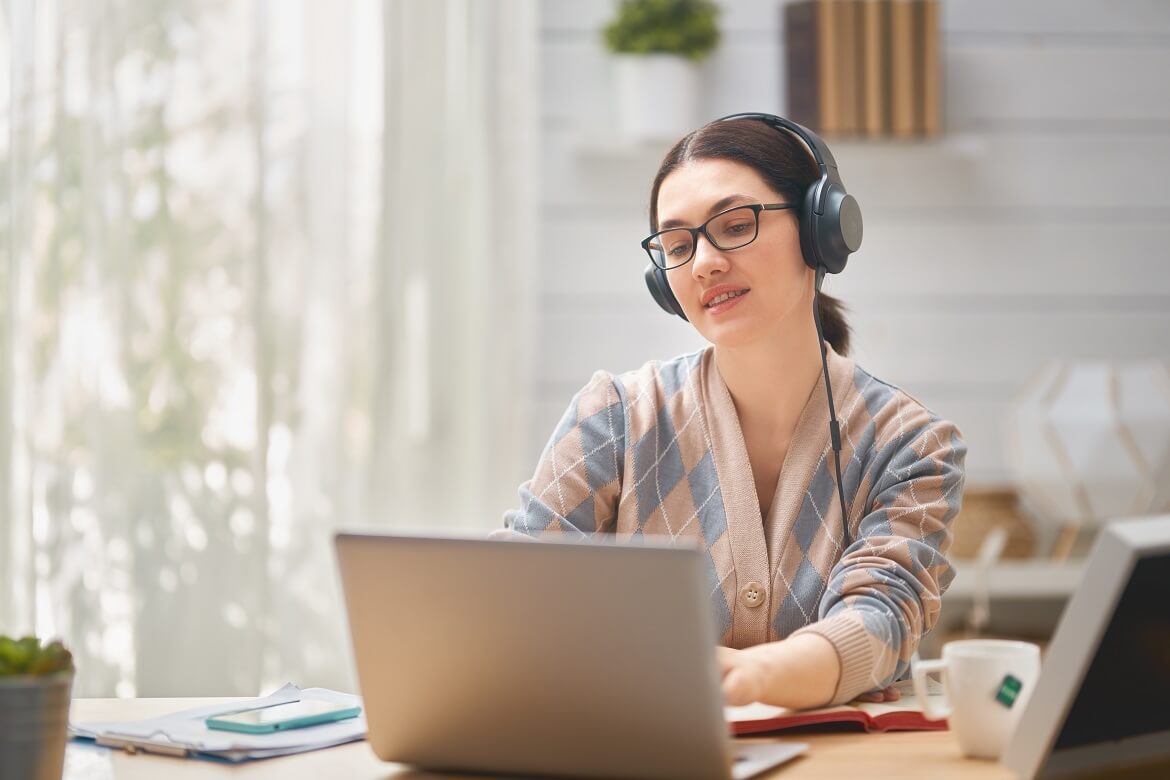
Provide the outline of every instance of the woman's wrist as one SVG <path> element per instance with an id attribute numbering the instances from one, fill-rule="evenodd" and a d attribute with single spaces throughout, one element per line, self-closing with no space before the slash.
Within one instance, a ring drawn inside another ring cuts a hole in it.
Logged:
<path id="1" fill-rule="evenodd" d="M 840 679 L 841 666 L 837 650 L 829 640 L 815 633 L 801 633 L 783 640 L 755 646 L 743 651 L 750 657 L 744 659 L 761 672 L 759 702 L 796 709 L 804 709 L 824 706 L 834 699 Z"/>

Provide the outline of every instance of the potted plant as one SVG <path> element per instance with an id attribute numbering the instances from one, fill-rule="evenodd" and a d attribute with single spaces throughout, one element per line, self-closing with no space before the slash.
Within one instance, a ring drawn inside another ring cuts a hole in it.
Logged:
<path id="1" fill-rule="evenodd" d="M 44 645 L 35 637 L 15 639 L 0 635 L 0 777 L 33 780 L 60 780 L 63 770 L 71 690 L 74 668 L 71 654 L 58 640 Z"/>
<path id="2" fill-rule="evenodd" d="M 719 8 L 713 0 L 621 0 L 615 17 L 604 29 L 604 40 L 609 51 L 615 55 L 615 71 L 619 112 L 623 130 L 627 136 L 637 140 L 672 139 L 692 129 L 696 121 L 699 87 L 697 64 L 717 46 L 720 37 L 717 22 Z"/>

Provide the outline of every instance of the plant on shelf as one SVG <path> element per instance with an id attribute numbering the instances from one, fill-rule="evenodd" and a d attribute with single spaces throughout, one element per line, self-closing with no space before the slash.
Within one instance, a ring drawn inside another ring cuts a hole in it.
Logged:
<path id="1" fill-rule="evenodd" d="M 665 54 L 678 55 L 694 62 L 702 61 L 717 46 L 720 36 L 717 20 L 720 8 L 710 0 L 621 0 L 617 15 L 604 29 L 604 38 L 609 50 L 616 54 Z"/>
<path id="2" fill-rule="evenodd" d="M 619 115 L 624 135 L 637 140 L 655 140 L 672 139 L 692 129 L 698 114 L 698 78 L 697 65 L 717 47 L 721 36 L 718 25 L 719 6 L 711 0 L 620 0 L 615 16 L 603 29 L 603 38 L 607 49 L 614 55 Z"/>
<path id="3" fill-rule="evenodd" d="M 72 654 L 57 640 L 44 645 L 37 637 L 12 638 L 0 635 L 0 777 L 26 778 L 30 780 L 60 780 L 63 770 L 71 687 L 74 673 Z"/>

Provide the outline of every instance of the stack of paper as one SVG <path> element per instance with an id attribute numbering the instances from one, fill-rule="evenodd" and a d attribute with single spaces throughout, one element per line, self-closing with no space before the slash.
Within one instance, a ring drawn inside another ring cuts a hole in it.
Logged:
<path id="1" fill-rule="evenodd" d="M 75 738 L 94 740 L 99 745 L 175 755 L 213 758 L 235 762 L 304 752 L 363 739 L 367 729 L 364 714 L 354 718 L 301 728 L 264 734 L 247 734 L 207 729 L 204 721 L 211 716 L 309 699 L 360 706 L 361 697 L 320 688 L 301 689 L 290 683 L 268 696 L 250 701 L 238 701 L 192 709 L 146 720 L 71 724 L 70 733 Z"/>

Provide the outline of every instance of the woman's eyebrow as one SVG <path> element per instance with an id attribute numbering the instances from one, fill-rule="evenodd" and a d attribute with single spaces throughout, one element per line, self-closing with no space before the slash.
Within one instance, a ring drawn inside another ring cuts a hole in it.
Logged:
<path id="1" fill-rule="evenodd" d="M 707 217 L 713 215 L 723 210 L 735 202 L 744 200 L 754 202 L 759 200 L 757 197 L 745 194 L 733 194 L 724 197 L 712 204 L 707 213 Z M 686 225 L 682 220 L 674 219 L 670 219 L 661 223 L 659 229 L 662 230 Z"/>

